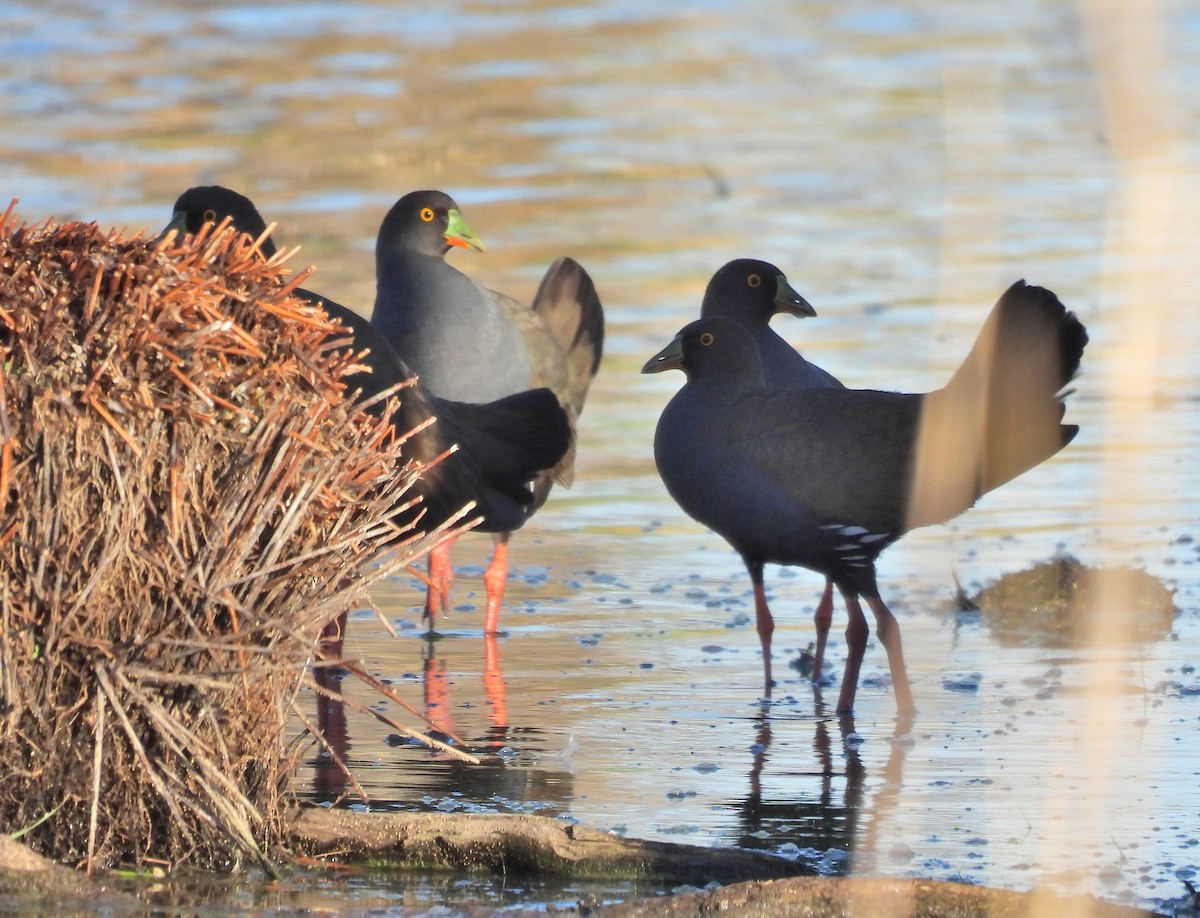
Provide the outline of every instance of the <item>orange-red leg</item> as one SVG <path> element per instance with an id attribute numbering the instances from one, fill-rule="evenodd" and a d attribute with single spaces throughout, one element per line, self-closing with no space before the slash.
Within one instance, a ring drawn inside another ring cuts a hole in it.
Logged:
<path id="1" fill-rule="evenodd" d="M 816 633 L 816 645 L 811 676 L 812 682 L 818 682 L 821 676 L 828 634 L 832 624 L 833 608 L 833 582 L 827 579 L 824 592 L 814 615 L 814 622 Z"/>
<path id="2" fill-rule="evenodd" d="M 429 553 L 428 560 L 429 582 L 428 582 L 424 616 L 429 622 L 431 627 L 436 619 L 444 615 L 449 605 L 449 595 L 453 577 L 453 569 L 449 554 L 456 539 L 452 538 L 434 547 Z"/>
<path id="3" fill-rule="evenodd" d="M 836 711 L 840 715 L 848 714 L 853 711 L 855 696 L 862 662 L 869 636 L 869 627 L 857 596 L 844 592 L 843 597 L 848 612 L 848 622 L 846 631 L 847 657 Z"/>
<path id="4" fill-rule="evenodd" d="M 485 634 L 493 635 L 499 632 L 499 616 L 508 574 L 507 545 L 511 533 L 499 533 L 494 536 L 494 549 L 492 558 L 484 575 L 486 595 Z"/>

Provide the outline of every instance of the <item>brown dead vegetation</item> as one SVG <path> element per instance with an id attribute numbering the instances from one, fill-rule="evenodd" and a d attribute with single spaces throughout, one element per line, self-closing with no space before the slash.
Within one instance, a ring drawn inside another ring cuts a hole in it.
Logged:
<path id="1" fill-rule="evenodd" d="M 302 711 L 296 702 L 323 625 L 348 609 L 369 605 L 366 587 L 427 551 L 432 539 L 414 528 L 419 512 L 408 491 L 421 467 L 405 460 L 402 437 L 360 406 L 343 401 L 342 377 L 360 367 L 322 311 L 290 296 L 280 257 L 265 262 L 250 239 L 227 232 L 162 242 L 102 232 L 93 224 L 17 226 L 11 208 L 0 217 L 0 770 L 0 833 L 27 829 L 23 842 L 58 861 L 93 868 L 120 862 L 225 865 L 248 859 L 266 863 L 280 850 L 297 746 L 286 742 L 285 722 Z"/>

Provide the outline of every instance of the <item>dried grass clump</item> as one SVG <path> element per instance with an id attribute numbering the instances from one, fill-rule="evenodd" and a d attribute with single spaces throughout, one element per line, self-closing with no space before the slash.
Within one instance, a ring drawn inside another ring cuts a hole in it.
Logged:
<path id="1" fill-rule="evenodd" d="M 226 233 L 171 243 L 106 234 L 93 225 L 14 227 L 10 208 L 0 219 L 0 776 L 0 832 L 36 826 L 22 840 L 58 860 L 91 866 L 150 860 L 224 865 L 277 854 L 296 749 L 285 744 L 284 731 L 321 627 L 342 611 L 368 603 L 364 588 L 428 550 L 429 539 L 411 530 L 414 510 L 405 495 L 421 468 L 403 463 L 402 444 L 387 424 L 341 399 L 341 377 L 354 368 L 353 355 L 335 346 L 324 313 L 288 295 L 279 258 L 265 263 L 248 238 Z"/>

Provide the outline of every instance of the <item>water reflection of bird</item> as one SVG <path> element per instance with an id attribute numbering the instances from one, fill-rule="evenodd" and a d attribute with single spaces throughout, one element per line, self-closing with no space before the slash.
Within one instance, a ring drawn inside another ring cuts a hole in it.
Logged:
<path id="1" fill-rule="evenodd" d="M 880 638 L 886 649 L 899 713 L 914 712 L 897 621 L 878 593 L 874 562 L 881 552 L 910 529 L 950 519 L 970 507 L 978 497 L 1054 455 L 1073 438 L 1079 428 L 1062 424 L 1064 387 L 1078 369 L 1087 336 L 1082 324 L 1047 290 L 1017 282 L 999 299 L 972 350 L 945 388 L 923 395 L 833 388 L 786 391 L 769 389 L 754 338 L 738 323 L 719 316 L 690 323 L 642 371 L 683 370 L 688 380 L 663 411 L 655 435 L 655 459 L 667 489 L 688 514 L 721 534 L 742 555 L 753 584 L 767 696 L 772 687 L 770 651 L 774 623 L 764 594 L 764 563 L 798 564 L 827 575 L 840 589 L 848 610 L 847 661 L 837 707 L 840 713 L 851 712 L 869 630 L 858 598 L 862 596 L 874 613 Z M 745 264 L 742 283 L 770 300 L 780 284 L 778 269 L 752 261 Z M 817 674 L 824 649 L 824 634 L 818 633 Z"/>
<path id="2" fill-rule="evenodd" d="M 764 710 L 757 719 L 747 797 L 736 803 L 740 847 L 778 851 L 789 844 L 802 851 L 825 853 L 817 869 L 841 875 L 871 869 L 880 844 L 879 827 L 887 823 L 903 789 L 904 762 L 911 745 L 905 721 L 897 721 L 876 794 L 868 800 L 865 793 L 867 770 L 861 754 L 862 738 L 857 735 L 852 714 L 830 717 L 819 687 L 814 686 L 815 715 L 812 749 L 816 768 L 787 773 L 787 795 L 770 796 L 763 786 L 771 753 L 772 733 L 769 710 Z M 830 729 L 836 723 L 836 735 Z"/>
<path id="3" fill-rule="evenodd" d="M 828 718 L 819 716 L 814 725 L 813 750 L 816 762 L 815 770 L 789 774 L 789 786 L 801 785 L 801 791 L 790 790 L 784 799 L 764 798 L 762 780 L 770 754 L 772 735 L 769 712 L 765 711 L 758 718 L 748 795 L 738 804 L 739 847 L 778 851 L 782 845 L 792 844 L 800 850 L 854 852 L 862 808 L 865 771 L 854 737 L 854 721 L 849 716 L 838 719 L 839 739 L 844 750 L 844 767 L 837 767 Z M 844 874 L 850 870 L 850 857 L 828 863 L 831 873 Z M 804 787 L 806 778 L 816 779 L 814 788 Z"/>
<path id="4" fill-rule="evenodd" d="M 439 191 L 418 191 L 405 195 L 393 206 L 381 224 L 376 245 L 377 294 L 371 323 L 388 338 L 402 359 L 418 373 L 429 390 L 442 397 L 472 402 L 488 401 L 534 386 L 549 386 L 575 424 L 600 361 L 604 334 L 603 310 L 590 277 L 574 259 L 560 258 L 547 270 L 531 306 L 480 286 L 444 260 L 451 247 L 483 250 L 452 198 Z M 499 610 L 507 577 L 507 545 L 511 532 L 493 530 L 494 553 L 485 573 L 486 605 L 485 632 L 498 632 Z M 448 543 L 430 555 L 431 617 L 446 606 L 452 574 Z M 574 449 L 535 482 L 533 510 L 544 502 L 553 483 L 570 485 L 574 474 Z"/>
<path id="5" fill-rule="evenodd" d="M 319 802 L 334 802 L 341 798 L 350 780 L 345 767 L 352 747 L 346 713 L 346 705 L 341 695 L 336 676 L 328 667 L 316 667 L 314 677 L 318 685 L 329 693 L 317 692 L 316 697 L 317 726 L 323 741 L 313 762 L 313 793 Z"/>
<path id="6" fill-rule="evenodd" d="M 545 387 L 510 394 L 484 405 L 447 400 L 434 395 L 398 356 L 385 339 L 365 318 L 337 303 L 301 288 L 296 294 L 316 304 L 345 327 L 351 339 L 348 343 L 356 352 L 364 352 L 368 370 L 347 378 L 347 391 L 359 391 L 364 400 L 375 398 L 398 384 L 407 383 L 392 421 L 399 434 L 420 430 L 410 440 L 412 457 L 429 463 L 454 445 L 456 450 L 420 476 L 414 487 L 420 497 L 421 527 L 424 532 L 443 524 L 473 500 L 476 508 L 466 519 L 477 519 L 480 530 L 506 534 L 521 526 L 537 503 L 531 484 L 568 455 L 572 437 L 568 417 L 553 393 Z M 218 185 L 191 188 L 178 198 L 168 230 L 196 233 L 205 223 L 218 223 L 228 217 L 236 230 L 262 238 L 259 247 L 264 257 L 272 257 L 276 250 L 263 219 L 249 198 Z M 339 657 L 343 618 L 330 636 L 329 654 Z"/>
<path id="7" fill-rule="evenodd" d="M 553 816 L 569 812 L 573 794 L 573 777 L 568 756 L 546 750 L 543 732 L 534 727 L 510 725 L 497 636 L 486 634 L 484 667 L 480 674 L 487 710 L 487 725 L 482 735 L 463 737 L 471 752 L 481 755 L 483 764 L 468 766 L 458 760 L 405 745 L 404 802 L 431 809 L 458 801 Z M 448 736 L 460 735 L 451 698 L 455 680 L 445 657 L 437 653 L 442 641 L 427 638 L 424 649 L 424 678 L 425 712 L 427 720 Z"/>
<path id="8" fill-rule="evenodd" d="M 507 697 L 497 636 L 493 634 L 484 634 L 484 663 L 481 675 L 490 726 L 484 750 L 493 752 L 504 745 L 508 727 Z M 447 736 L 456 736 L 457 732 L 450 706 L 450 682 L 445 660 L 436 654 L 437 642 L 431 636 L 426 639 L 423 686 L 427 720 Z"/>
<path id="9" fill-rule="evenodd" d="M 313 762 L 313 792 L 317 801 L 335 802 L 341 799 L 350 783 L 350 769 L 357 765 L 348 758 L 352 745 L 346 712 L 346 702 L 339 685 L 340 677 L 327 667 L 317 667 L 314 674 L 317 685 L 316 706 L 319 730 L 324 741 Z M 501 665 L 497 635 L 489 634 L 484 637 L 485 648 L 483 669 L 481 674 L 489 724 L 485 735 L 469 742 L 471 753 L 483 755 L 485 765 L 496 766 L 505 763 L 509 729 L 505 683 Z M 425 721 L 431 729 L 427 735 L 438 741 L 464 747 L 454 715 L 451 696 L 452 677 L 445 658 L 436 654 L 437 641 L 431 633 L 424 641 L 422 680 Z M 435 752 L 433 758 L 442 764 L 461 763 L 453 757 Z M 520 778 L 516 783 L 524 783 L 528 778 Z"/>

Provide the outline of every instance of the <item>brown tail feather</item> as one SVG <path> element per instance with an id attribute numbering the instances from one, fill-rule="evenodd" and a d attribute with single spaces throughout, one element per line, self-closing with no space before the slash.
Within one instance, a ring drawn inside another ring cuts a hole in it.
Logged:
<path id="1" fill-rule="evenodd" d="M 909 510 L 909 527 L 946 520 L 970 506 L 978 497 L 1052 457 L 1078 433 L 1078 426 L 1060 424 L 1065 410 L 1063 388 L 1076 375 L 1088 337 L 1085 328 L 1051 291 L 1019 281 L 1005 292 L 988 317 L 973 348 L 945 388 L 925 396 Z"/>
<path id="2" fill-rule="evenodd" d="M 568 257 L 560 257 L 546 272 L 535 296 L 532 307 L 550 330 L 566 357 L 568 365 L 568 400 L 577 414 L 581 412 L 589 385 L 598 370 L 603 348 L 604 330 L 603 310 L 591 278 L 578 262 Z"/>

